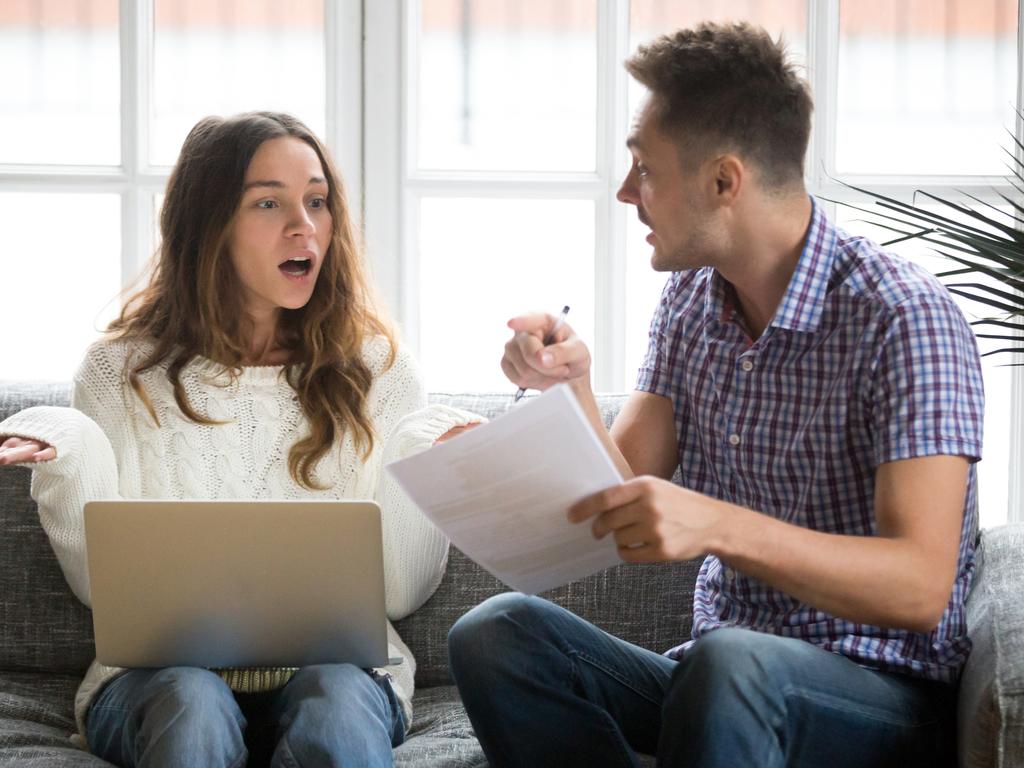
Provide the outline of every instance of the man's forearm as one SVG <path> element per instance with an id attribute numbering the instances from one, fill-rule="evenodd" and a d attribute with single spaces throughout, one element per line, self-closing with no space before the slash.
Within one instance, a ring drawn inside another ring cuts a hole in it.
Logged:
<path id="1" fill-rule="evenodd" d="M 955 569 L 943 568 L 937 573 L 937 565 L 928 552 L 907 539 L 878 536 L 853 536 L 823 533 L 780 521 L 758 512 L 724 503 L 722 519 L 712 535 L 710 551 L 731 567 L 748 576 L 757 578 L 805 603 L 835 616 L 865 624 L 930 632 L 938 622 L 948 602 Z"/>
<path id="2" fill-rule="evenodd" d="M 630 479 L 636 475 L 618 447 L 611 437 L 608 430 L 605 426 L 594 394 L 589 383 L 589 377 L 583 377 L 570 383 L 577 400 L 609 455 L 624 479 Z"/>

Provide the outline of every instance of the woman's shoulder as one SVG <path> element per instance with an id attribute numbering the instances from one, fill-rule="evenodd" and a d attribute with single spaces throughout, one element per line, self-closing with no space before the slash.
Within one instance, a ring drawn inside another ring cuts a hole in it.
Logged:
<path id="1" fill-rule="evenodd" d="M 151 342 L 119 338 L 103 337 L 88 347 L 76 375 L 76 379 L 98 379 L 114 381 L 124 381 L 129 366 L 142 359 L 152 348 Z"/>
<path id="2" fill-rule="evenodd" d="M 397 340 L 393 340 L 381 335 L 375 335 L 367 338 L 363 343 L 362 352 L 363 361 L 369 368 L 375 380 L 385 376 L 392 378 L 404 378 L 410 376 L 418 378 L 419 374 L 415 359 L 406 347 Z"/>

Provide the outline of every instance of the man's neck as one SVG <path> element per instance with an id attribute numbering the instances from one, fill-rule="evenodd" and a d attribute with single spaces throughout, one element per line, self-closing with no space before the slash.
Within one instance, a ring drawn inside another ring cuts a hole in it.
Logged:
<path id="1" fill-rule="evenodd" d="M 755 205 L 744 217 L 744 222 L 750 222 L 735 233 L 730 256 L 715 267 L 734 288 L 745 327 L 753 340 L 759 338 L 776 313 L 798 263 L 805 243 L 812 210 L 811 200 L 805 195 L 778 201 L 770 198 Z"/>

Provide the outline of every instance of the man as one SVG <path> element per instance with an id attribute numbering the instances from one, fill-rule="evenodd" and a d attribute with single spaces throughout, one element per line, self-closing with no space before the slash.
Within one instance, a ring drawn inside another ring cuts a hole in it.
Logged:
<path id="1" fill-rule="evenodd" d="M 983 391 L 976 346 L 969 328 L 948 293 L 925 271 L 833 227 L 802 185 L 812 106 L 807 87 L 766 32 L 746 25 L 703 25 L 642 46 L 626 67 L 650 92 L 628 140 L 634 162 L 617 195 L 649 226 L 653 268 L 672 272 L 651 326 L 649 350 L 634 391 L 609 434 L 602 429 L 589 380 L 590 352 L 566 324 L 547 348 L 542 341 L 555 322 L 551 316 L 516 317 L 501 365 L 513 384 L 540 389 L 568 381 L 627 481 L 581 502 L 569 512 L 571 521 L 592 525 L 595 537 L 613 536 L 625 561 L 677 561 L 706 554 L 695 588 L 692 639 L 662 656 L 622 642 L 547 601 L 518 594 L 498 595 L 461 618 L 448 636 L 453 673 L 482 747 L 493 765 L 636 765 L 636 752 L 653 753 L 664 766 L 811 766 L 940 765 L 953 759 L 954 684 L 969 651 L 963 604 L 973 574 L 976 507 L 975 461 L 980 458 Z M 682 485 L 669 481 L 678 466 Z"/>

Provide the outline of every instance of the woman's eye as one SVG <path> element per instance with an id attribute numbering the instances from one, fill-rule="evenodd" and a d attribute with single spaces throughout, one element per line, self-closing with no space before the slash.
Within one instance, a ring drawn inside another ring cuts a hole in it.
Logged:
<path id="1" fill-rule="evenodd" d="M 270 209 L 278 207 L 276 201 L 270 200 L 265 200 L 257 202 L 256 207 L 264 209 Z"/>
<path id="2" fill-rule="evenodd" d="M 318 197 L 310 200 L 309 206 L 315 209 L 320 209 L 326 207 L 326 199 L 322 197 Z"/>
<path id="3" fill-rule="evenodd" d="M 648 174 L 648 170 L 645 166 L 641 164 L 637 164 L 637 172 L 640 177 L 646 177 Z"/>

